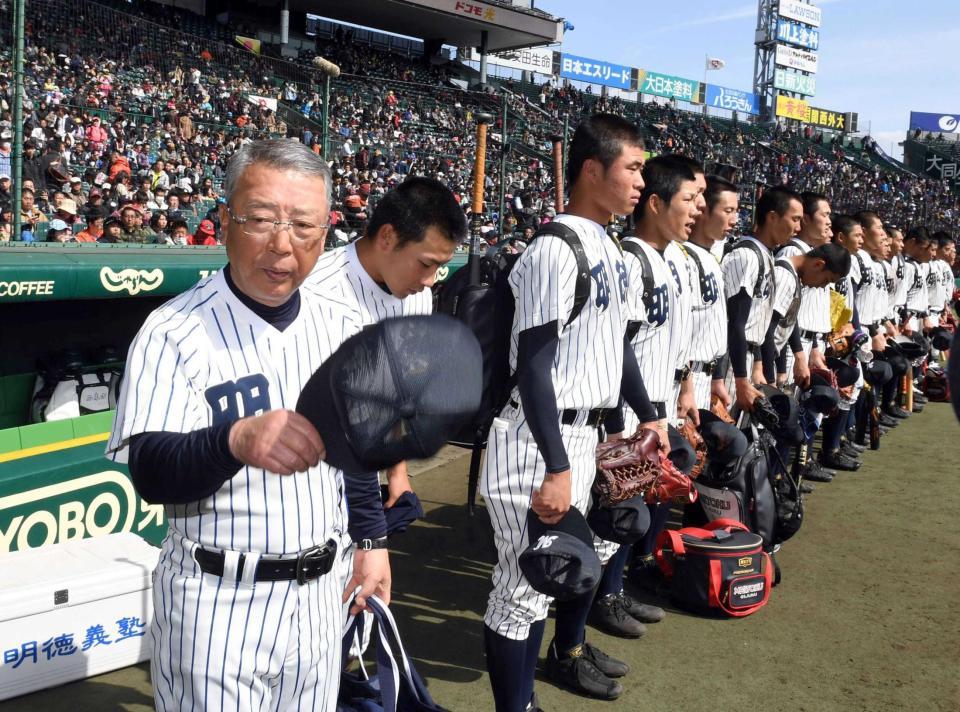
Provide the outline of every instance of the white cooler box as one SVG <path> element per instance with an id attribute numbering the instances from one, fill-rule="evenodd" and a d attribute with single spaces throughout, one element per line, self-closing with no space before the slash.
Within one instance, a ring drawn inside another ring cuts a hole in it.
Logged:
<path id="1" fill-rule="evenodd" d="M 0 648 L 4 657 L 0 670 L 0 699 L 5 699 L 136 664 L 150 657 L 150 627 L 153 615 L 151 581 L 160 551 L 135 534 L 119 533 L 97 538 L 66 542 L 37 549 L 13 552 L 0 556 Z"/>

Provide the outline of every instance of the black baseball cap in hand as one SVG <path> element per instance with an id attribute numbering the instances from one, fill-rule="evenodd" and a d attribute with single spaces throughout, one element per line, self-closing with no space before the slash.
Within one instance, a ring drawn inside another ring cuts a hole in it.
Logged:
<path id="1" fill-rule="evenodd" d="M 533 589 L 559 600 L 569 600 L 580 596 L 593 589 L 599 582 L 602 572 L 602 567 L 593 545 L 594 536 L 582 513 L 572 506 L 558 523 L 550 525 L 545 524 L 532 510 L 528 510 L 527 523 L 529 547 L 519 556 L 519 567 Z"/>
<path id="2" fill-rule="evenodd" d="M 475 337 L 467 327 L 451 317 L 439 315 L 402 317 L 380 321 L 348 339 L 308 380 L 295 408 L 315 426 L 326 448 L 325 461 L 347 473 L 362 473 L 387 468 L 404 460 L 430 458 L 475 414 L 481 401 L 481 350 Z"/>

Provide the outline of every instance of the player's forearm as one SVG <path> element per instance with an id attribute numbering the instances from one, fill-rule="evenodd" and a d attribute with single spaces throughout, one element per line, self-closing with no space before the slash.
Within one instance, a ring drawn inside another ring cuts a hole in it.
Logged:
<path id="1" fill-rule="evenodd" d="M 649 422 L 657 419 L 657 412 L 649 398 L 636 357 L 635 353 L 628 339 L 624 338 L 624 349 L 623 368 L 621 384 L 621 393 L 624 399 L 631 407 L 641 423 Z"/>
<path id="2" fill-rule="evenodd" d="M 748 349 L 745 332 L 746 323 L 749 315 L 751 297 L 745 290 L 741 289 L 737 294 L 730 298 L 727 302 L 729 324 L 728 329 L 728 347 L 729 357 L 735 378 L 747 378 L 746 358 Z"/>
<path id="3" fill-rule="evenodd" d="M 557 321 L 521 331 L 518 338 L 517 369 L 517 383 L 525 418 L 546 465 L 546 473 L 558 473 L 570 469 L 568 456 L 561 436 L 558 408 L 551 374 L 559 343 L 559 334 Z"/>
<path id="4" fill-rule="evenodd" d="M 346 499 L 348 511 L 348 533 L 353 541 L 380 538 L 387 535 L 387 525 L 382 503 L 378 472 L 369 473 L 344 473 L 344 495 Z"/>
<path id="5" fill-rule="evenodd" d="M 229 434 L 233 421 L 186 433 L 178 433 L 161 431 L 141 433 L 132 436 L 130 442 L 129 467 L 134 486 L 142 498 L 152 504 L 184 504 L 198 501 L 212 495 L 244 466 L 230 453 Z"/>

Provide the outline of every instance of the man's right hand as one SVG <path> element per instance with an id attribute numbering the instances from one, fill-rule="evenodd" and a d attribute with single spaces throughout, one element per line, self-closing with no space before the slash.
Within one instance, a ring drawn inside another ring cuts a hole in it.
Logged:
<path id="1" fill-rule="evenodd" d="M 551 525 L 559 522 L 569 509 L 571 505 L 571 482 L 572 474 L 569 470 L 554 474 L 546 474 L 540 488 L 534 491 L 531 503 L 531 508 L 545 524 Z"/>
<path id="2" fill-rule="evenodd" d="M 242 463 L 282 475 L 305 471 L 317 465 L 326 455 L 324 444 L 318 432 L 306 418 L 294 411 L 277 409 L 260 415 L 241 419 L 234 423 L 229 432 L 229 446 L 231 454 Z"/>
<path id="3" fill-rule="evenodd" d="M 762 397 L 762 393 L 758 390 L 745 378 L 735 378 L 736 402 L 741 409 L 753 413 L 754 403 L 758 398 Z"/>

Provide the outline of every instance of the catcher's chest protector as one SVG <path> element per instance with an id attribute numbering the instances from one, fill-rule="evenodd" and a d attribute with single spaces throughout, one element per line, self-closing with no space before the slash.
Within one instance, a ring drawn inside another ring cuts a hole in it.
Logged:
<path id="1" fill-rule="evenodd" d="M 762 538 L 765 547 L 773 546 L 776 530 L 776 502 L 769 476 L 769 466 L 766 452 L 755 439 L 738 460 L 723 467 L 709 463 L 694 483 L 699 495 L 698 500 L 708 520 L 712 521 L 722 519 L 738 521 Z"/>

